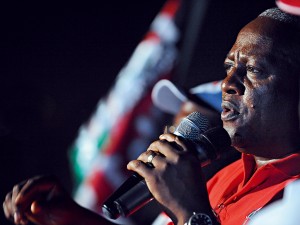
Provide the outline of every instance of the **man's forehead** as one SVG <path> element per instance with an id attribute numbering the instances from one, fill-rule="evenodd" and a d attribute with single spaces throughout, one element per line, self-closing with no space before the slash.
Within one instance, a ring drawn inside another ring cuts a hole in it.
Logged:
<path id="1" fill-rule="evenodd" d="M 270 47 L 273 45 L 274 39 L 275 38 L 266 35 L 262 33 L 255 32 L 255 30 L 249 30 L 245 29 L 240 32 L 237 38 L 235 45 L 238 46 L 251 46 L 252 48 L 257 46 L 258 47 Z"/>
<path id="2" fill-rule="evenodd" d="M 237 57 L 241 59 L 245 57 L 249 58 L 250 57 L 260 58 L 261 57 L 263 58 L 270 54 L 273 45 L 273 41 L 271 37 L 260 35 L 262 34 L 257 33 L 247 30 L 242 30 L 239 34 L 235 43 L 230 51 L 227 56 L 231 58 L 233 57 Z"/>
<path id="3" fill-rule="evenodd" d="M 237 38 L 244 39 L 244 41 L 248 41 L 254 43 L 254 44 L 260 42 L 262 43 L 260 44 L 267 44 L 274 41 L 281 29 L 279 28 L 280 24 L 276 21 L 269 18 L 259 17 L 249 23 L 245 26 L 243 27 L 239 33 Z"/>
<path id="4" fill-rule="evenodd" d="M 295 30 L 291 30 L 289 25 L 285 23 L 266 17 L 258 17 L 252 21 L 242 28 L 239 34 L 239 36 L 243 37 L 244 35 L 248 36 L 249 41 L 256 42 L 261 41 L 262 44 L 267 44 L 276 42 L 276 44 L 280 44 L 287 41 L 288 40 L 290 35 L 291 35 L 291 31 L 294 32 Z"/>

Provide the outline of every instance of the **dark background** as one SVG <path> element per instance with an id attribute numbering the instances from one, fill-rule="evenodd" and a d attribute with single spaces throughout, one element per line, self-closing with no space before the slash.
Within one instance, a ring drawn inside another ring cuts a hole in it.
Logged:
<path id="1" fill-rule="evenodd" d="M 12 188 L 14 184 L 32 176 L 40 174 L 54 174 L 59 177 L 68 190 L 72 190 L 72 182 L 67 155 L 67 150 L 76 137 L 79 128 L 91 115 L 94 111 L 98 100 L 107 93 L 116 76 L 148 29 L 150 24 L 165 2 L 160 0 L 142 1 L 119 1 L 105 1 L 65 4 L 52 2 L 26 3 L 13 2 L 0 5 L 0 79 L 0 166 L 0 203 L 4 200 L 5 194 Z M 271 0 L 241 1 L 226 1 L 216 0 L 211 2 L 207 11 L 201 33 L 189 71 L 189 75 L 183 84 L 184 87 L 191 87 L 199 83 L 223 78 L 224 74 L 222 65 L 224 57 L 231 46 L 239 29 L 264 9 L 275 5 L 275 1 Z M 4 223 L 2 209 L 0 225 Z"/>

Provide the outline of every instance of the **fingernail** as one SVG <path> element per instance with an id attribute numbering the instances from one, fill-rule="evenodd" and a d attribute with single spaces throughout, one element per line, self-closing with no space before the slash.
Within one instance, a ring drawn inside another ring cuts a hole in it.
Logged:
<path id="1" fill-rule="evenodd" d="M 21 216 L 19 212 L 17 210 L 14 214 L 14 219 L 15 223 L 19 223 L 19 222 L 21 218 Z"/>

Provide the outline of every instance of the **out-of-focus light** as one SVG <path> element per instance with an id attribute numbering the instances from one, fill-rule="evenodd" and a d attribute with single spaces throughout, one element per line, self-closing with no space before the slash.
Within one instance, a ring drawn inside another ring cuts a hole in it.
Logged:
<path id="1" fill-rule="evenodd" d="M 277 0 L 276 3 L 279 9 L 280 8 L 281 10 L 294 15 L 299 15 L 300 17 L 300 0 Z"/>

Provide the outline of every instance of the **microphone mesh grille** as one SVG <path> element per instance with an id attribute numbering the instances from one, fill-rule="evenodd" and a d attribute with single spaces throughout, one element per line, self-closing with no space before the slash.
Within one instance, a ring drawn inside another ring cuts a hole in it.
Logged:
<path id="1" fill-rule="evenodd" d="M 198 112 L 193 112 L 183 119 L 175 131 L 174 134 L 180 136 L 184 138 L 192 141 L 196 141 L 200 139 L 200 135 L 209 129 L 209 122 L 207 118 L 205 116 Z"/>

